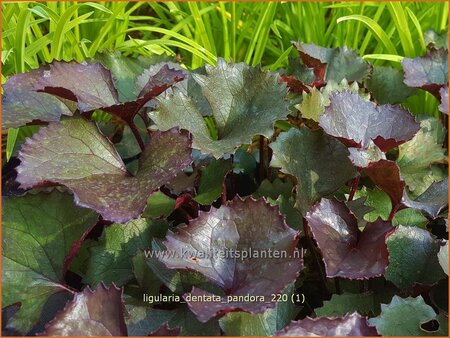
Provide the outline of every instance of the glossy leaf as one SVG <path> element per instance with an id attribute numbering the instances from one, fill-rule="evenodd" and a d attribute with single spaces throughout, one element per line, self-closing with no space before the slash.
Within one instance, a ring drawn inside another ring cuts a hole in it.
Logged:
<path id="1" fill-rule="evenodd" d="M 392 282 L 401 289 L 407 289 L 413 287 L 415 283 L 425 284 L 430 285 L 436 283 L 445 276 L 439 263 L 437 255 L 440 248 L 440 244 L 428 231 L 415 227 L 406 227 L 399 225 L 393 234 L 388 237 L 386 241 L 389 253 L 389 264 L 385 275 L 386 279 Z"/>
<path id="2" fill-rule="evenodd" d="M 329 316 L 327 317 L 343 316 L 349 313 L 357 312 L 361 315 L 371 316 L 379 314 L 381 310 L 380 303 L 385 300 L 388 301 L 392 298 L 392 294 L 389 298 L 389 292 L 384 289 L 382 294 L 371 291 L 363 293 L 353 293 L 333 294 L 331 299 L 329 301 L 325 301 L 322 307 L 315 309 L 315 313 L 320 317 Z"/>
<path id="3" fill-rule="evenodd" d="M 369 324 L 375 326 L 378 333 L 384 336 L 398 336 L 402 335 L 417 336 L 428 336 L 431 335 L 422 329 L 421 328 L 421 324 L 436 318 L 436 314 L 431 306 L 427 305 L 421 296 L 414 298 L 410 297 L 406 298 L 401 298 L 397 296 L 394 296 L 389 304 L 382 304 L 381 307 L 382 311 L 378 317 L 369 319 Z"/>
<path id="4" fill-rule="evenodd" d="M 167 130 L 177 126 L 190 131 L 193 136 L 193 147 L 213 156 L 219 158 L 226 153 L 232 154 L 239 145 L 249 143 L 255 134 L 271 137 L 275 121 L 286 118 L 289 112 L 286 97 L 287 91 L 285 86 L 277 83 L 278 76 L 262 69 L 248 66 L 241 63 L 235 64 L 229 64 L 220 58 L 216 67 L 206 66 L 206 75 L 196 74 L 194 77 L 202 89 L 202 94 L 211 107 L 211 115 L 218 133 L 218 140 L 212 137 L 198 105 L 197 92 L 187 94 L 175 87 L 172 95 L 167 95 L 163 98 L 158 98 L 159 106 L 157 111 L 149 114 L 160 130 Z"/>
<path id="5" fill-rule="evenodd" d="M 445 245 L 441 246 L 441 247 L 438 254 L 438 260 L 443 270 L 448 277 L 448 268 L 449 264 L 448 257 L 448 242 L 446 242 Z"/>
<path id="6" fill-rule="evenodd" d="M 363 317 L 356 313 L 351 314 L 348 314 L 342 317 L 322 317 L 312 318 L 308 317 L 302 320 L 291 322 L 292 323 L 282 330 L 278 331 L 274 336 L 353 336 L 377 336 L 376 330 L 373 327 L 369 326 L 366 317 Z"/>
<path id="7" fill-rule="evenodd" d="M 393 229 L 390 223 L 380 220 L 367 224 L 362 232 L 359 230 L 356 217 L 352 214 L 344 203 L 334 200 L 322 199 L 305 216 L 312 233 L 322 254 L 327 277 L 342 277 L 352 279 L 367 279 L 383 275 L 388 263 L 388 253 L 385 241 L 386 235 Z"/>
<path id="8" fill-rule="evenodd" d="M 320 131 L 311 131 L 307 128 L 297 129 L 293 128 L 286 132 L 281 134 L 274 143 L 269 144 L 273 151 L 273 155 L 270 166 L 281 168 L 282 172 L 295 176 L 298 180 L 297 205 L 301 212 L 305 214 L 315 202 L 323 196 L 329 195 L 337 190 L 341 187 L 355 175 L 355 170 L 348 158 L 348 151 L 342 144 L 333 138 L 326 135 Z"/>
<path id="9" fill-rule="evenodd" d="M 200 273 L 224 290 L 223 302 L 199 301 L 187 301 L 191 309 L 202 323 L 221 313 L 239 310 L 254 313 L 260 313 L 269 308 L 275 307 L 275 303 L 269 303 L 259 300 L 252 302 L 227 297 L 251 295 L 265 296 L 269 300 L 271 293 L 281 292 L 287 285 L 295 280 L 304 265 L 295 247 L 297 242 L 297 232 L 287 227 L 277 208 L 269 206 L 264 200 L 256 201 L 250 198 L 242 201 L 238 198 L 218 209 L 212 208 L 210 212 L 203 212 L 187 226 L 180 228 L 176 234 L 168 234 L 164 243 L 168 252 L 174 252 L 175 256 L 167 255 L 160 260 L 170 269 L 190 269 Z M 191 293 L 184 296 L 212 296 L 210 292 L 194 287 Z M 277 258 L 267 253 L 268 249 L 286 252 Z M 234 256 L 236 252 L 240 257 Z M 249 255 L 248 259 L 243 255 Z"/>
<path id="10" fill-rule="evenodd" d="M 408 87 L 421 88 L 428 91 L 438 98 L 440 98 L 439 90 L 448 83 L 448 50 L 442 48 L 438 49 L 432 48 L 426 55 L 412 59 L 405 57 L 402 61 L 402 65 L 405 73 L 404 82 Z"/>
<path id="11" fill-rule="evenodd" d="M 145 103 L 154 98 L 176 83 L 184 78 L 183 72 L 172 69 L 166 64 L 161 64 L 158 66 L 153 66 L 149 75 L 144 71 L 143 75 L 148 80 L 143 83 L 137 81 L 134 85 L 133 100 L 124 102 L 119 101 L 119 93 L 115 87 L 113 78 L 111 72 L 105 68 L 99 63 L 74 63 L 58 62 L 56 61 L 49 65 L 49 70 L 44 70 L 44 76 L 40 77 L 34 85 L 34 88 L 39 91 L 51 94 L 76 102 L 79 110 L 82 112 L 90 112 L 96 109 L 101 109 L 117 116 L 127 123 L 132 124 L 134 117 L 144 105 Z M 115 65 L 114 70 L 116 74 L 119 72 L 117 63 Z M 127 97 L 131 94 L 127 92 Z"/>
<path id="12" fill-rule="evenodd" d="M 446 169 L 444 175 L 440 174 L 435 165 L 446 161 L 446 156 L 445 151 L 442 146 L 445 136 L 446 131 L 439 120 L 429 117 L 423 117 L 420 122 L 421 128 L 414 138 L 404 144 L 399 146 L 399 153 L 397 161 L 401 175 L 405 182 L 409 190 L 415 196 L 422 194 L 435 181 L 440 181 L 447 176 Z"/>
<path id="13" fill-rule="evenodd" d="M 41 130 L 25 143 L 20 152 L 19 157 L 22 162 L 18 168 L 18 180 L 23 188 L 33 187 L 48 182 L 65 185 L 74 193 L 76 202 L 80 205 L 94 209 L 106 219 L 117 222 L 124 222 L 137 217 L 143 212 L 150 194 L 171 179 L 175 177 L 177 173 L 191 164 L 190 137 L 173 130 L 164 133 L 158 132 L 153 133 L 152 141 L 140 156 L 139 169 L 136 176 L 131 176 L 111 143 L 100 133 L 95 125 L 81 118 L 77 117 L 53 124 Z"/>
<path id="14" fill-rule="evenodd" d="M 428 189 L 422 194 L 414 200 L 411 200 L 405 192 L 403 199 L 403 204 L 410 208 L 414 208 L 420 210 L 432 218 L 436 218 L 445 207 L 448 206 L 448 178 L 441 181 L 432 183 Z"/>
<path id="15" fill-rule="evenodd" d="M 193 199 L 199 203 L 205 205 L 213 203 L 216 199 L 220 197 L 224 188 L 224 180 L 228 172 L 232 169 L 232 165 L 231 161 L 227 160 L 219 159 L 221 160 L 213 160 L 202 170 L 201 174 L 200 183 L 197 196 Z"/>
<path id="16" fill-rule="evenodd" d="M 85 231 L 97 222 L 97 215 L 92 211 L 74 206 L 71 197 L 67 194 L 54 191 L 50 193 L 28 194 L 22 197 L 7 198 L 3 200 L 2 229 L 2 287 L 2 306 L 7 306 L 21 301 L 21 307 L 8 324 L 9 328 L 14 328 L 23 334 L 27 333 L 39 319 L 44 305 L 50 296 L 59 292 L 69 292 L 64 282 L 64 261 L 74 242 L 80 239 Z"/>
<path id="17" fill-rule="evenodd" d="M 232 312 L 227 314 L 219 320 L 219 323 L 226 336 L 271 336 L 277 331 L 285 327 L 298 313 L 299 309 L 296 305 L 289 301 L 278 301 L 274 309 L 269 309 L 262 313 L 258 314 L 252 314 L 244 312 Z M 295 292 L 294 284 L 286 288 L 285 292 L 279 295 L 286 295 L 289 300 Z"/>
<path id="18" fill-rule="evenodd" d="M 113 283 L 118 286 L 122 286 L 133 278 L 132 263 L 132 259 L 139 251 L 150 248 L 151 243 L 152 233 L 152 227 L 156 225 L 149 220 L 141 218 L 129 222 L 125 224 L 113 224 L 104 229 L 104 233 L 96 245 L 89 248 L 90 253 L 88 261 L 86 262 L 87 270 L 83 281 L 92 287 L 96 287 L 102 282 L 108 284 Z"/>
<path id="19" fill-rule="evenodd" d="M 32 87 L 45 73 L 40 69 L 31 71 L 25 74 L 18 74 L 10 77 L 2 86 L 3 91 L 2 100 L 2 128 L 16 128 L 31 123 L 37 122 L 41 123 L 59 121 L 62 115 L 71 116 L 73 113 L 65 103 L 57 98 L 49 94 L 36 92 Z"/>
<path id="20" fill-rule="evenodd" d="M 329 105 L 330 101 L 329 97 L 331 93 L 336 92 L 347 90 L 355 93 L 369 100 L 370 96 L 364 93 L 364 90 L 360 90 L 358 83 L 354 81 L 350 86 L 346 79 L 344 79 L 339 83 L 332 80 L 328 81 L 327 85 L 321 88 L 320 90 L 314 87 L 311 88 L 308 93 L 302 93 L 303 99 L 301 103 L 295 106 L 302 114 L 302 117 L 314 120 L 314 121 L 318 122 L 320 117 L 325 111 L 325 107 Z"/>
<path id="21" fill-rule="evenodd" d="M 113 285 L 107 288 L 102 284 L 93 291 L 86 287 L 83 292 L 77 293 L 72 301 L 67 304 L 64 310 L 59 313 L 47 326 L 44 335 L 49 336 L 127 336 L 127 330 L 124 318 L 124 305 L 122 299 L 122 290 L 117 288 Z"/>
<path id="22" fill-rule="evenodd" d="M 55 95 L 59 97 L 77 102 L 78 108 L 81 112 L 91 111 L 99 108 L 111 106 L 119 103 L 117 91 L 114 87 L 113 80 L 110 72 L 99 63 L 95 63 L 89 64 L 85 62 L 81 63 L 69 62 L 71 63 L 55 61 L 51 64 L 43 72 L 43 76 L 38 79 L 34 85 L 34 89 L 43 92 Z"/>
<path id="23" fill-rule="evenodd" d="M 405 187 L 405 183 L 402 179 L 400 175 L 400 170 L 398 166 L 395 162 L 388 160 L 380 160 L 380 161 L 372 163 L 366 168 L 365 167 L 364 172 L 368 175 L 375 185 L 376 185 L 382 190 L 390 197 L 393 208 L 397 208 L 401 204 L 404 191 Z"/>
<path id="24" fill-rule="evenodd" d="M 368 75 L 370 68 L 368 64 L 354 51 L 346 47 L 334 48 L 327 48 L 318 46 L 311 44 L 293 43 L 300 55 L 302 62 L 307 66 L 314 69 L 316 76 L 319 70 L 324 73 L 323 77 L 326 81 L 333 80 L 339 83 L 344 79 L 350 82 L 355 81 L 359 81 L 363 79 Z"/>
<path id="25" fill-rule="evenodd" d="M 419 129 L 419 125 L 411 114 L 407 111 L 397 106 L 387 105 L 377 105 L 363 99 L 357 94 L 349 92 L 339 92 L 330 94 L 330 105 L 325 108 L 325 112 L 320 118 L 319 125 L 330 135 L 339 138 L 348 146 L 360 148 L 367 148 L 372 140 L 383 152 L 389 150 L 411 139 Z M 401 125 L 401 128 L 394 128 L 395 125 Z"/>
<path id="26" fill-rule="evenodd" d="M 399 104 L 404 102 L 409 97 L 415 94 L 416 90 L 409 87 L 404 84 L 403 79 L 404 77 L 403 72 L 391 67 L 379 66 L 374 66 L 369 78 L 365 80 L 365 85 L 370 92 L 374 99 L 379 104 Z"/>

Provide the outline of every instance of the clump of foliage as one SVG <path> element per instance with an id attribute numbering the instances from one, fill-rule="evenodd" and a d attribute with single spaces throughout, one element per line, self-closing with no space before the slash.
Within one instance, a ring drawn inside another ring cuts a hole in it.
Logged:
<path id="1" fill-rule="evenodd" d="M 6 334 L 89 335 L 371 335 L 447 335 L 448 233 L 446 216 L 448 187 L 446 146 L 448 106 L 448 50 L 431 45 L 425 55 L 413 59 L 403 58 L 402 69 L 374 66 L 349 48 L 326 48 L 310 44 L 294 43 L 299 55 L 287 68 L 276 72 L 219 59 L 216 65 L 189 71 L 172 62 L 142 58 L 133 59 L 117 53 L 104 53 L 80 63 L 56 61 L 29 72 L 11 76 L 3 86 L 3 129 L 31 126 L 37 130 L 19 145 L 17 152 L 3 169 L 3 287 L 4 325 Z M 429 91 L 439 102 L 442 121 L 428 115 L 413 115 L 401 104 L 418 91 Z M 200 251 L 223 250 L 284 250 L 288 257 L 240 259 L 192 256 Z M 155 252 L 188 251 L 191 255 L 176 257 L 148 255 Z M 254 301 L 243 300 L 244 295 L 256 296 Z"/>

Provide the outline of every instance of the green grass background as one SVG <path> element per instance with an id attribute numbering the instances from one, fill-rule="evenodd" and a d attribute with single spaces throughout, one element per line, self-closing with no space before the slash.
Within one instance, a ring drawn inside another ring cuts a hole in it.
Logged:
<path id="1" fill-rule="evenodd" d="M 104 50 L 118 50 L 129 56 L 166 54 L 177 56 L 187 68 L 196 68 L 206 63 L 214 64 L 218 57 L 254 65 L 261 64 L 268 69 L 273 70 L 286 66 L 289 56 L 295 56 L 296 52 L 291 46 L 291 41 L 299 41 L 328 47 L 347 46 L 359 51 L 360 55 L 374 63 L 399 67 L 402 56 L 413 57 L 424 54 L 426 49 L 423 34 L 426 30 L 448 31 L 448 2 L 248 2 L 57 2 L 2 2 L 2 83 L 11 74 L 23 72 L 36 68 L 55 59 L 80 61 Z M 409 99 L 406 105 L 414 113 L 437 114 L 437 101 L 424 92 Z M 7 141 L 7 153 L 12 151 L 19 130 L 9 130 Z"/>

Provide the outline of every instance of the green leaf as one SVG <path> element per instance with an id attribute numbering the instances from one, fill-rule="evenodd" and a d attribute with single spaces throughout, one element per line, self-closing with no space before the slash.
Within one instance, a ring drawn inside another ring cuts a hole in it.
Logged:
<path id="1" fill-rule="evenodd" d="M 371 315 L 377 315 L 381 312 L 381 307 L 380 305 L 381 301 L 389 301 L 390 297 L 389 294 L 378 294 L 372 291 L 371 291 L 359 294 L 348 293 L 338 294 L 333 294 L 331 299 L 329 301 L 325 301 L 322 307 L 314 310 L 317 316 L 321 317 L 326 316 L 331 317 L 342 316 L 348 313 L 357 312 L 362 315 L 370 316 Z"/>
<path id="2" fill-rule="evenodd" d="M 439 163 L 444 163 L 446 160 L 446 153 L 442 146 L 443 141 L 446 133 L 445 129 L 440 121 L 434 118 L 428 117 L 421 117 L 421 128 L 414 138 L 404 144 L 399 146 L 399 153 L 397 163 L 400 168 L 401 175 L 406 183 L 410 191 L 416 196 L 420 195 L 435 181 L 443 180 L 442 174 L 437 171 L 433 171 L 434 164 Z"/>
<path id="3" fill-rule="evenodd" d="M 262 135 L 268 138 L 272 136 L 274 124 L 277 120 L 285 119 L 289 112 L 288 107 L 286 86 L 278 84 L 278 75 L 257 67 L 251 67 L 242 63 L 228 64 L 223 59 L 219 59 L 216 68 L 206 65 L 206 75 L 194 74 L 195 79 L 201 87 L 204 98 L 208 101 L 218 134 L 218 139 L 214 141 L 202 116 L 201 108 L 198 104 L 197 91 L 185 93 L 178 88 L 174 88 L 173 95 L 158 98 L 159 106 L 157 111 L 151 112 L 150 116 L 161 130 L 167 130 L 177 126 L 190 131 L 193 136 L 193 147 L 213 156 L 219 158 L 226 153 L 232 154 L 239 145 L 249 143 L 254 135 Z"/>
<path id="4" fill-rule="evenodd" d="M 216 199 L 220 197 L 223 191 L 224 185 L 224 179 L 227 174 L 232 168 L 232 162 L 229 160 L 222 160 L 224 159 L 217 160 L 213 159 L 201 172 L 201 176 L 200 183 L 198 191 L 198 195 L 193 199 L 203 205 L 207 205 L 213 203 Z"/>
<path id="5" fill-rule="evenodd" d="M 340 91 L 345 90 L 358 94 L 369 101 L 370 95 L 364 93 L 364 91 L 359 89 L 359 85 L 356 81 L 349 85 L 346 79 L 344 79 L 339 83 L 332 80 L 328 81 L 327 85 L 319 90 L 315 87 L 311 88 L 310 93 L 302 92 L 303 99 L 301 103 L 295 106 L 302 114 L 302 117 L 314 120 L 314 121 L 319 122 L 320 117 L 325 111 L 325 107 L 329 105 L 330 101 L 329 97 L 331 93 Z"/>
<path id="6" fill-rule="evenodd" d="M 2 293 L 2 306 L 7 306 L 21 301 L 21 307 L 8 324 L 9 327 L 15 329 L 24 334 L 28 332 L 39 319 L 43 307 L 47 300 L 52 294 L 68 290 L 64 283 L 64 261 L 74 242 L 80 239 L 86 230 L 97 222 L 97 215 L 92 211 L 74 206 L 71 195 L 53 191 L 52 193 L 28 194 L 22 197 L 4 198 L 3 203 L 2 234 L 3 245 L 2 250 L 3 259 L 2 280 L 3 284 Z"/>
<path id="7" fill-rule="evenodd" d="M 426 304 L 421 296 L 414 298 L 410 297 L 406 298 L 401 298 L 397 296 L 394 296 L 389 304 L 382 304 L 381 307 L 382 311 L 378 317 L 369 319 L 369 324 L 375 326 L 379 334 L 386 336 L 427 336 L 430 334 L 422 329 L 421 328 L 421 324 L 425 323 L 437 317 L 432 307 Z"/>
<path id="8" fill-rule="evenodd" d="M 425 228 L 426 224 L 428 223 L 428 219 L 418 210 L 408 208 L 398 211 L 395 215 L 393 221 L 393 225 L 396 226 L 400 225 L 407 226 L 417 227 L 421 228 Z"/>
<path id="9" fill-rule="evenodd" d="M 438 33 L 432 29 L 430 29 L 425 32 L 424 33 L 424 37 L 425 43 L 427 47 L 442 48 L 448 49 L 448 31 L 443 31 L 439 33 Z"/>
<path id="10" fill-rule="evenodd" d="M 270 165 L 273 167 L 279 167 L 283 173 L 294 175 L 298 180 L 297 190 L 297 201 L 296 205 L 304 215 L 307 211 L 308 212 L 313 203 L 317 201 L 322 197 L 331 194 L 340 188 L 349 180 L 355 176 L 355 170 L 352 164 L 348 158 L 348 151 L 345 146 L 335 139 L 325 134 L 321 131 L 311 131 L 307 128 L 297 129 L 292 128 L 287 132 L 281 133 L 277 140 L 269 146 L 273 149 L 273 157 Z"/>
<path id="11" fill-rule="evenodd" d="M 415 94 L 416 90 L 405 85 L 403 81 L 403 73 L 395 68 L 382 66 L 373 66 L 373 69 L 370 78 L 365 80 L 365 85 L 375 100 L 379 104 L 388 104 L 386 103 L 395 104 L 402 103 L 409 97 Z"/>
<path id="12" fill-rule="evenodd" d="M 141 56 L 137 58 L 126 57 L 116 50 L 115 52 L 105 51 L 105 52 L 97 54 L 94 59 L 99 61 L 106 69 L 110 70 L 113 76 L 114 85 L 118 92 L 120 102 L 132 101 L 136 99 L 140 90 L 136 90 L 136 78 L 140 75 L 147 69 L 158 62 L 165 61 L 160 57 L 145 57 Z M 176 64 L 170 62 L 170 66 L 175 66 Z M 145 86 L 141 85 L 141 89 Z"/>
<path id="13" fill-rule="evenodd" d="M 294 284 L 289 285 L 282 294 L 280 292 L 280 300 L 274 309 L 270 309 L 260 314 L 252 314 L 245 312 L 233 312 L 227 314 L 219 320 L 219 323 L 221 328 L 227 336 L 270 336 L 287 325 L 293 320 L 300 310 L 295 304 L 291 302 L 291 298 L 295 291 Z M 287 301 L 283 301 L 284 294 L 287 297 Z"/>
<path id="14" fill-rule="evenodd" d="M 253 197 L 257 199 L 263 197 L 269 198 L 273 200 L 277 200 L 281 195 L 288 198 L 293 196 L 293 186 L 291 182 L 287 181 L 285 182 L 278 178 L 277 178 L 271 183 L 268 179 L 264 179 L 261 183 L 256 192 L 253 193 Z"/>
<path id="15" fill-rule="evenodd" d="M 176 313 L 173 311 L 162 310 L 150 308 L 143 306 L 139 306 L 128 304 L 126 304 L 126 310 L 128 315 L 125 318 L 129 336 L 147 336 L 155 332 L 170 320 Z"/>
<path id="16" fill-rule="evenodd" d="M 149 196 L 147 206 L 143 213 L 142 218 L 153 218 L 166 217 L 170 215 L 175 209 L 176 202 L 174 199 L 159 191 L 158 191 Z"/>
<path id="17" fill-rule="evenodd" d="M 366 202 L 365 200 L 364 205 L 371 208 L 372 210 L 364 215 L 364 220 L 369 222 L 373 222 L 379 217 L 384 220 L 388 219 L 392 207 L 389 196 L 383 191 L 377 188 L 370 189 L 363 187 L 355 193 L 355 197 L 358 198 L 362 197 L 366 197 Z"/>
<path id="18" fill-rule="evenodd" d="M 220 336 L 220 328 L 217 320 L 213 319 L 206 322 L 200 322 L 187 306 L 179 306 L 174 312 L 173 316 L 168 323 L 169 329 L 180 328 L 180 336 Z"/>
<path id="19" fill-rule="evenodd" d="M 385 278 L 393 283 L 401 289 L 407 289 L 413 287 L 415 283 L 430 285 L 436 283 L 445 276 L 439 263 L 437 254 L 440 248 L 440 244 L 428 231 L 415 227 L 407 227 L 400 225 L 393 234 L 388 237 L 386 241 L 389 253 L 389 264 L 386 270 Z"/>
<path id="20" fill-rule="evenodd" d="M 87 263 L 87 270 L 84 281 L 93 287 L 95 287 L 101 282 L 108 284 L 113 283 L 119 287 L 125 284 L 133 278 L 132 263 L 132 258 L 141 250 L 149 248 L 151 243 L 153 228 L 157 228 L 159 224 L 143 218 L 141 218 L 124 224 L 113 224 L 107 227 L 104 232 L 97 245 L 90 248 L 91 254 Z"/>

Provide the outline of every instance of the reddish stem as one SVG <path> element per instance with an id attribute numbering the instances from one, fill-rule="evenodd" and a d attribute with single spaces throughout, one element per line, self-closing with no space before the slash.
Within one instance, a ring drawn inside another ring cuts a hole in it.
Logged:
<path id="1" fill-rule="evenodd" d="M 141 149 L 141 151 L 144 151 L 145 147 L 145 145 L 139 132 L 138 129 L 134 123 L 135 122 L 128 122 L 128 124 L 139 145 Z"/>
<path id="2" fill-rule="evenodd" d="M 352 201 L 353 199 L 359 184 L 360 178 L 360 174 L 359 174 L 353 179 L 350 193 L 348 199 L 348 201 Z"/>
<path id="3" fill-rule="evenodd" d="M 73 243 L 69 252 L 65 258 L 63 265 L 63 270 L 64 274 L 66 273 L 70 264 L 74 258 L 75 258 L 76 254 L 84 241 L 89 234 L 98 223 L 94 223 L 83 233 L 80 239 Z"/>
<path id="4" fill-rule="evenodd" d="M 395 215 L 398 210 L 400 206 L 401 205 L 397 205 L 393 207 L 390 213 L 388 220 L 391 221 L 392 221 L 395 216 Z"/>

